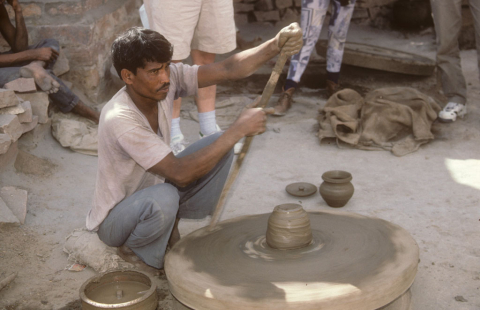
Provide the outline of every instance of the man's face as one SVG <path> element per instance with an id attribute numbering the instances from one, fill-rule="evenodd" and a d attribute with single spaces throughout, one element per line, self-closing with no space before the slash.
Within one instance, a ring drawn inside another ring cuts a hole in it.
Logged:
<path id="1" fill-rule="evenodd" d="M 165 99 L 168 93 L 170 84 L 170 62 L 163 63 L 153 62 L 146 62 L 145 68 L 138 68 L 136 75 L 132 74 L 130 79 L 127 82 L 136 93 L 142 97 L 153 100 L 158 101 Z"/>

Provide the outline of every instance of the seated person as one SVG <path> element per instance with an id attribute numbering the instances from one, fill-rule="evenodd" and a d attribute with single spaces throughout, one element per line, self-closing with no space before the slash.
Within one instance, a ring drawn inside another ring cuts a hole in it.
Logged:
<path id="1" fill-rule="evenodd" d="M 98 124 L 99 113 L 86 105 L 57 77 L 53 74 L 52 69 L 59 54 L 59 43 L 53 39 L 46 39 L 32 46 L 28 46 L 28 34 L 22 13 L 22 9 L 17 0 L 0 0 L 0 32 L 11 48 L 11 50 L 0 54 L 0 88 L 4 87 L 6 83 L 22 77 L 27 78 L 34 78 L 36 85 L 48 94 L 53 103 L 57 105 L 63 113 L 72 112 L 89 119 Z M 15 28 L 11 23 L 5 6 L 7 2 L 11 5 L 15 13 Z"/>
<path id="2" fill-rule="evenodd" d="M 281 46 L 288 57 L 298 52 L 302 45 L 302 31 L 296 23 L 283 29 L 274 38 L 255 48 L 243 51 L 220 62 L 199 66 L 171 62 L 173 47 L 165 37 L 157 32 L 141 28 L 132 28 L 119 36 L 112 45 L 113 65 L 126 85 L 106 104 L 101 113 L 98 137 L 98 168 L 93 205 L 87 216 L 86 225 L 89 230 L 97 231 L 99 238 L 109 246 L 117 247 L 126 246 L 148 265 L 158 269 L 163 268 L 165 251 L 169 240 L 171 246 L 179 237 L 177 225 L 180 218 L 199 219 L 211 214 L 218 201 L 228 175 L 233 158 L 233 146 L 243 137 L 265 132 L 266 112 L 261 108 L 252 108 L 244 110 L 234 124 L 224 132 L 219 132 L 199 140 L 174 157 L 170 146 L 170 135 L 173 101 L 180 97 L 195 95 L 199 89 L 230 80 L 245 78 L 257 70 L 260 66 L 279 53 Z"/>

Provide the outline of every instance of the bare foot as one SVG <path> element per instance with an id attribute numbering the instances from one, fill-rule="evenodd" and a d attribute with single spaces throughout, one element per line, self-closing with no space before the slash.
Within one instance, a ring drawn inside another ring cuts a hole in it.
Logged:
<path id="1" fill-rule="evenodd" d="M 99 123 L 99 121 L 100 113 L 95 110 L 92 108 L 86 105 L 81 101 L 79 101 L 72 110 L 72 112 L 91 120 L 97 124 Z"/>
<path id="2" fill-rule="evenodd" d="M 49 94 L 55 93 L 59 90 L 60 84 L 53 78 L 50 75 L 43 67 L 43 62 L 38 61 L 34 61 L 20 69 L 20 75 L 25 78 L 34 78 L 35 82 L 41 89 Z"/>
<path id="3" fill-rule="evenodd" d="M 163 269 L 157 269 L 148 265 L 141 260 L 132 250 L 125 245 L 121 245 L 123 246 L 117 248 L 117 255 L 127 262 L 133 264 L 135 269 L 142 271 L 155 276 L 161 275 L 163 271 Z"/>

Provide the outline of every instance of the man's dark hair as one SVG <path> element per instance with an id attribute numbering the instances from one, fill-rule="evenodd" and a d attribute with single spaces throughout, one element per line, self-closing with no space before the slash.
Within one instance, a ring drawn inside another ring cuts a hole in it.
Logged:
<path id="1" fill-rule="evenodd" d="M 173 47 L 169 41 L 162 35 L 155 31 L 139 27 L 132 27 L 118 37 L 112 44 L 112 52 L 113 64 L 120 78 L 121 78 L 121 70 L 126 69 L 135 74 L 137 73 L 137 68 L 144 68 L 147 61 L 152 61 L 161 63 L 165 63 L 171 60 L 173 52 Z"/>

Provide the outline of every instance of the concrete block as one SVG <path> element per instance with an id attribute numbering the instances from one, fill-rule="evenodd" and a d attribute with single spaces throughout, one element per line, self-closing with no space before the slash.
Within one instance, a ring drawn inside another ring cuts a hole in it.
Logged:
<path id="1" fill-rule="evenodd" d="M 8 134 L 0 134 L 0 154 L 5 154 L 8 150 L 11 144 L 12 143 L 11 138 Z"/>
<path id="2" fill-rule="evenodd" d="M 22 134 L 26 133 L 34 129 L 38 124 L 38 116 L 36 115 L 32 117 L 32 122 L 28 123 L 24 123 L 20 125 L 22 125 L 23 132 Z"/>
<path id="3" fill-rule="evenodd" d="M 234 3 L 234 11 L 235 13 L 244 12 L 249 12 L 254 10 L 254 6 L 253 4 L 241 3 Z"/>
<path id="4" fill-rule="evenodd" d="M 66 73 L 70 70 L 69 63 L 68 59 L 67 59 L 63 50 L 60 50 L 60 52 L 59 56 L 56 61 L 53 68 L 53 72 L 57 77 Z"/>
<path id="5" fill-rule="evenodd" d="M 260 11 L 270 11 L 274 10 L 274 7 L 273 0 L 260 0 L 258 1 L 257 1 L 254 7 L 255 10 Z"/>
<path id="6" fill-rule="evenodd" d="M 293 0 L 275 0 L 275 4 L 277 9 L 283 9 L 287 8 L 292 7 L 293 3 Z"/>
<path id="7" fill-rule="evenodd" d="M 0 109 L 0 115 L 17 115 L 25 112 L 24 108 L 19 103 L 18 105 L 5 108 Z"/>
<path id="8" fill-rule="evenodd" d="M 27 211 L 27 204 L 28 194 L 26 190 L 15 188 L 17 187 L 8 186 L 10 187 L 4 187 L 0 189 L 0 197 L 15 216 L 21 224 L 24 224 Z"/>
<path id="9" fill-rule="evenodd" d="M 33 92 L 37 91 L 35 82 L 33 78 L 19 78 L 17 79 L 12 81 L 5 84 L 4 88 L 12 90 L 16 92 Z"/>
<path id="10" fill-rule="evenodd" d="M 45 123 L 49 120 L 48 113 L 48 109 L 49 101 L 48 94 L 44 92 L 37 92 L 33 93 L 22 93 L 16 94 L 25 101 L 29 101 L 31 105 L 32 109 L 33 115 L 37 115 L 39 118 L 39 123 Z"/>
<path id="11" fill-rule="evenodd" d="M 0 89 L 0 108 L 3 108 L 18 105 L 19 102 L 16 96 L 15 97 L 15 92 L 12 90 L 4 89 Z"/>
<path id="12" fill-rule="evenodd" d="M 280 19 L 280 15 L 278 10 L 275 10 L 266 12 L 262 11 L 254 11 L 254 13 L 255 17 L 258 22 L 269 21 L 279 21 Z"/>
<path id="13" fill-rule="evenodd" d="M 20 123 L 17 116 L 15 115 L 0 115 L 0 133 L 7 134 L 11 137 L 12 142 L 13 142 L 17 141 L 19 137 L 23 134 L 23 131 Z"/>
<path id="14" fill-rule="evenodd" d="M 33 118 L 33 113 L 31 105 L 29 101 L 24 101 L 20 103 L 20 104 L 24 110 L 24 112 L 20 114 L 17 115 L 18 119 L 19 119 L 20 123 L 27 123 L 32 122 Z"/>
<path id="15" fill-rule="evenodd" d="M 18 154 L 18 141 L 15 141 L 15 142 L 11 144 L 8 150 L 5 154 L 0 155 L 0 170 L 2 170 L 14 163 Z"/>
<path id="16" fill-rule="evenodd" d="M 20 224 L 19 220 L 18 219 L 12 212 L 8 207 L 4 201 L 0 198 L 0 227 L 7 226 L 19 226 Z"/>

